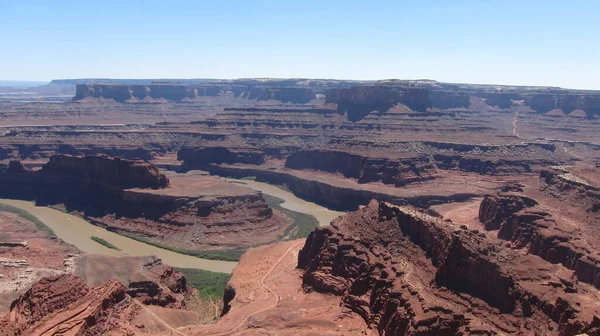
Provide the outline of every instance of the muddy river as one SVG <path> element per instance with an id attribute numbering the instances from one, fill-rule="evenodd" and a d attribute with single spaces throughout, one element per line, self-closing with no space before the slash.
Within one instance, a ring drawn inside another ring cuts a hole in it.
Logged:
<path id="1" fill-rule="evenodd" d="M 114 256 L 135 256 L 156 255 L 166 263 L 175 267 L 192 268 L 201 269 L 218 272 L 231 273 L 237 262 L 230 262 L 204 259 L 177 253 L 146 244 L 106 230 L 100 227 L 92 225 L 83 219 L 48 207 L 36 206 L 33 202 L 18 200 L 0 199 L 0 202 L 20 208 L 27 211 L 39 219 L 54 231 L 58 237 L 82 251 L 91 254 L 98 254 Z M 321 226 L 329 224 L 331 220 L 343 214 L 343 212 L 337 212 L 298 198 L 291 193 L 269 184 L 253 181 L 247 181 L 231 180 L 237 183 L 242 183 L 252 189 L 283 199 L 282 207 L 295 211 L 312 215 L 316 217 Z M 91 240 L 92 235 L 101 238 L 118 247 L 121 251 L 110 249 L 96 242 Z"/>
<path id="2" fill-rule="evenodd" d="M 156 255 L 166 263 L 174 267 L 195 268 L 218 272 L 230 273 L 237 263 L 204 259 L 177 253 L 149 245 L 106 230 L 100 227 L 95 226 L 80 218 L 48 207 L 35 206 L 33 202 L 17 200 L 0 199 L 0 202 L 20 208 L 29 212 L 40 220 L 53 230 L 57 236 L 67 243 L 73 245 L 83 252 L 91 254 L 100 254 L 114 256 L 137 256 Z M 90 239 L 91 236 L 99 237 L 118 247 L 121 251 L 110 249 Z"/>
<path id="3" fill-rule="evenodd" d="M 298 212 L 313 215 L 319 222 L 320 226 L 324 226 L 329 225 L 332 220 L 346 213 L 343 212 L 334 211 L 311 202 L 306 201 L 297 197 L 292 193 L 270 184 L 249 180 L 226 179 L 234 183 L 244 184 L 249 188 L 263 192 L 263 193 L 283 199 L 285 202 L 280 205 L 287 209 Z"/>

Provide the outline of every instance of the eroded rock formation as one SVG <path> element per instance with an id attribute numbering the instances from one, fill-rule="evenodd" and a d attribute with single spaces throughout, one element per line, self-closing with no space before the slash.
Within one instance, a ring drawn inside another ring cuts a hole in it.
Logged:
<path id="1" fill-rule="evenodd" d="M 191 99 L 201 96 L 217 96 L 222 90 L 217 86 L 196 86 L 184 84 L 170 83 L 156 83 L 145 85 L 102 84 L 100 83 L 92 84 L 77 84 L 74 100 L 82 100 L 86 98 L 100 98 L 113 99 L 118 102 L 123 102 L 132 100 L 159 99 L 163 99 L 173 101 L 180 101 L 187 98 Z"/>
<path id="2" fill-rule="evenodd" d="M 115 158 L 104 155 L 86 156 L 54 155 L 43 168 L 42 172 L 52 175 L 60 175 L 71 176 L 75 178 L 89 180 L 122 188 L 130 188 L 134 187 L 145 188 L 163 188 L 167 186 L 169 182 L 164 174 L 159 173 L 158 169 L 149 163 L 141 160 L 134 160 L 119 158 Z"/>
<path id="3" fill-rule="evenodd" d="M 235 97 L 245 98 L 244 99 L 261 101 L 270 100 L 276 100 L 283 103 L 306 104 L 316 98 L 316 94 L 314 90 L 310 88 L 288 87 L 279 88 L 261 87 L 233 87 L 232 91 Z"/>
<path id="4" fill-rule="evenodd" d="M 128 274 L 132 277 L 148 276 L 146 280 L 131 280 L 127 286 L 118 280 L 111 279 L 96 287 L 91 287 L 78 277 L 68 274 L 43 278 L 33 284 L 29 290 L 12 302 L 9 313 L 0 319 L 0 335 L 12 335 L 16 334 L 31 335 L 107 335 L 137 335 L 140 327 L 132 322 L 139 313 L 141 305 L 155 305 L 172 309 L 185 309 L 186 300 L 197 293 L 187 286 L 185 277 L 171 267 L 163 264 L 158 258 L 148 258 L 151 260 L 142 266 L 144 276 L 140 273 Z"/>
<path id="5" fill-rule="evenodd" d="M 79 335 L 94 330 L 98 332 L 109 329 L 106 319 L 107 315 L 117 311 L 117 305 L 127 299 L 125 286 L 117 281 L 111 281 L 102 286 L 95 288 L 90 288 L 81 280 L 70 275 L 61 275 L 56 277 L 44 278 L 32 286 L 32 288 L 12 303 L 9 314 L 0 321 L 0 330 L 16 333 L 29 335 L 46 334 L 50 335 L 63 334 Z"/>
<path id="6" fill-rule="evenodd" d="M 183 147 L 178 153 L 178 159 L 185 161 L 185 166 L 189 168 L 207 166 L 205 165 L 216 163 L 214 164 L 229 163 L 227 164 L 239 163 L 259 165 L 265 162 L 264 154 L 262 150 L 250 148 L 237 148 L 215 147 L 203 147 L 199 148 Z"/>
<path id="7" fill-rule="evenodd" d="M 498 230 L 497 234 L 498 238 L 511 241 L 514 248 L 524 248 L 530 253 L 536 255 L 553 264 L 560 264 L 573 271 L 578 280 L 600 288 L 600 260 L 594 252 L 594 247 L 590 244 L 590 240 L 585 233 L 588 229 L 584 227 L 578 229 L 573 228 L 572 224 L 563 218 L 554 216 L 548 212 L 534 200 L 517 193 L 501 193 L 497 195 L 486 196 L 480 205 L 479 214 L 479 219 L 485 226 L 487 230 Z M 543 188 L 554 191 L 563 190 L 561 196 L 568 199 L 569 195 L 575 195 L 575 199 L 568 200 L 578 202 L 577 206 L 594 214 L 594 206 L 598 199 L 588 192 L 581 191 L 592 187 L 562 178 L 557 174 L 550 171 L 542 171 L 541 177 L 545 184 Z M 597 221 L 596 217 L 592 216 L 592 224 Z M 573 187 L 582 189 L 575 191 Z"/>
<path id="8" fill-rule="evenodd" d="M 178 102 L 186 100 L 192 100 L 199 97 L 209 97 L 226 96 L 230 93 L 233 97 L 256 101 L 262 101 L 275 100 L 283 103 L 306 104 L 316 98 L 316 93 L 312 88 L 300 87 L 276 87 L 249 85 L 245 86 L 235 85 L 228 85 L 223 83 L 205 84 L 186 84 L 174 82 L 155 82 L 148 84 L 113 84 L 97 83 L 77 84 L 74 101 L 80 101 L 89 98 L 100 98 L 111 99 L 121 103 L 128 102 L 163 100 Z"/>
<path id="9" fill-rule="evenodd" d="M 400 186 L 415 182 L 424 181 L 435 178 L 435 167 L 429 162 L 429 158 L 423 157 L 398 158 L 372 157 L 338 151 L 316 150 L 305 150 L 296 152 L 287 157 L 285 164 L 285 168 L 298 169 L 300 170 L 305 169 L 322 171 L 332 173 L 339 173 L 348 178 L 356 179 L 359 183 L 378 182 Z"/>
<path id="10" fill-rule="evenodd" d="M 138 237 L 168 246 L 190 250 L 208 250 L 228 246 L 227 250 L 235 250 L 233 258 L 238 258 L 244 248 L 260 243 L 269 243 L 275 241 L 291 223 L 290 219 L 269 208 L 262 193 L 200 173 L 172 174 L 171 184 L 167 177 L 151 164 L 143 161 L 108 157 L 103 155 L 80 157 L 56 155 L 40 170 L 21 173 L 0 172 L 0 196 L 34 200 L 41 204 L 57 205 L 84 217 L 93 224 L 121 233 Z M 219 159 L 218 154 L 208 159 Z"/>
<path id="11" fill-rule="evenodd" d="M 410 88 L 395 86 L 358 86 L 350 88 L 328 90 L 325 94 L 327 103 L 337 103 L 338 112 L 342 114 L 346 113 L 350 121 L 357 121 L 362 119 L 372 111 L 377 111 L 381 113 L 385 113 L 392 107 L 397 104 L 401 103 L 416 111 L 424 111 L 432 105 L 429 95 L 429 90 L 418 88 Z"/>
<path id="12" fill-rule="evenodd" d="M 363 317 L 368 324 L 384 335 L 402 335 L 425 334 L 430 335 L 479 334 L 483 335 L 508 334 L 551 334 L 572 335 L 585 332 L 595 334 L 600 332 L 599 305 L 586 300 L 580 302 L 582 295 L 594 301 L 599 294 L 556 274 L 558 266 L 540 267 L 540 258 L 533 256 L 526 256 L 488 241 L 484 235 L 458 228 L 455 224 L 432 217 L 411 209 L 373 201 L 366 207 L 335 220 L 330 227 L 317 228 L 308 238 L 298 257 L 298 267 L 304 269 L 303 282 L 306 290 L 314 290 L 341 296 L 342 304 Z"/>

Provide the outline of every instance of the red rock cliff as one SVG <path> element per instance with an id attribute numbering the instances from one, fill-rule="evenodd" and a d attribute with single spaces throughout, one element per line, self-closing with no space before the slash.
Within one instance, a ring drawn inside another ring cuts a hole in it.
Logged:
<path id="1" fill-rule="evenodd" d="M 71 176 L 82 179 L 86 179 L 111 185 L 122 188 L 130 188 L 134 187 L 143 188 L 163 188 L 167 186 L 169 182 L 165 175 L 160 173 L 157 168 L 151 164 L 141 160 L 135 160 L 112 157 L 104 155 L 76 156 L 58 154 L 51 157 L 48 163 L 44 166 L 42 171 L 47 174 L 56 175 Z"/>
<path id="2" fill-rule="evenodd" d="M 217 96 L 222 90 L 217 86 L 197 86 L 173 83 L 160 83 L 144 85 L 102 84 L 77 84 L 74 100 L 81 100 L 87 98 L 101 98 L 112 99 L 118 102 L 123 102 L 135 99 L 143 100 L 148 98 L 157 99 L 163 99 L 171 101 L 180 101 L 187 98 L 195 98 L 201 96 Z"/>
<path id="3" fill-rule="evenodd" d="M 397 186 L 405 185 L 409 183 L 427 180 L 435 178 L 435 167 L 429 163 L 429 158 L 425 157 L 413 157 L 393 159 L 394 158 L 372 157 L 339 151 L 325 150 L 302 150 L 291 154 L 286 160 L 284 167 L 294 169 L 306 169 L 323 171 L 333 173 L 340 173 L 346 177 L 355 179 L 360 183 L 364 183 L 380 181 L 385 184 L 393 184 Z"/>
<path id="4" fill-rule="evenodd" d="M 305 289 L 341 295 L 342 304 L 363 317 L 369 325 L 383 335 L 445 335 L 468 334 L 491 335 L 501 334 L 570 335 L 585 332 L 596 335 L 600 332 L 600 305 L 596 303 L 581 304 L 579 299 L 582 295 L 593 300 L 598 293 L 564 279 L 558 279 L 553 269 L 539 266 L 540 259 L 534 256 L 526 256 L 490 242 L 483 235 L 462 229 L 458 225 L 432 217 L 411 209 L 373 201 L 367 207 L 339 218 L 328 227 L 317 228 L 308 238 L 298 257 L 298 267 L 304 270 L 303 281 Z"/>

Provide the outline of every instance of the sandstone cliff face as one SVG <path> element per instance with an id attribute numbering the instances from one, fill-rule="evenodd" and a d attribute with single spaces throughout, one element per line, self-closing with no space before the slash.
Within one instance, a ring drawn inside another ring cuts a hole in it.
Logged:
<path id="1" fill-rule="evenodd" d="M 299 87 L 276 87 L 254 86 L 233 86 L 211 85 L 207 84 L 203 85 L 196 85 L 172 83 L 160 83 L 156 82 L 151 84 L 77 84 L 75 97 L 73 99 L 77 101 L 88 98 L 101 98 L 112 99 L 118 102 L 124 102 L 150 99 L 157 100 L 165 100 L 179 102 L 188 99 L 193 99 L 199 97 L 215 97 L 221 95 L 225 95 L 230 91 L 234 97 L 250 100 L 262 101 L 269 100 L 276 100 L 283 103 L 306 104 L 316 98 L 316 93 L 313 88 Z"/>
<path id="2" fill-rule="evenodd" d="M 104 317 L 115 309 L 115 305 L 126 300 L 125 288 L 120 282 L 111 281 L 102 286 L 95 288 L 90 288 L 81 280 L 70 275 L 63 275 L 49 278 L 44 278 L 32 286 L 32 288 L 12 303 L 10 313 L 0 321 L 0 330 L 5 331 L 11 335 L 16 334 L 39 335 L 43 334 L 52 335 L 62 334 L 75 335 L 81 335 L 85 333 L 100 334 L 102 330 L 111 330 Z M 97 328 L 100 333 L 92 332 Z"/>
<path id="3" fill-rule="evenodd" d="M 268 100 L 277 100 L 283 103 L 305 104 L 316 98 L 316 93 L 312 88 L 289 87 L 276 88 L 264 87 L 233 87 L 232 91 L 235 97 L 244 98 L 244 99 L 261 101 Z"/>
<path id="4" fill-rule="evenodd" d="M 554 95 L 550 94 L 535 94 L 525 102 L 538 113 L 544 113 L 548 112 L 557 107 L 557 100 Z"/>
<path id="5" fill-rule="evenodd" d="M 429 99 L 431 100 L 433 108 L 445 109 L 460 108 L 468 108 L 470 105 L 470 96 L 468 93 L 459 91 L 451 91 L 433 90 L 429 92 Z"/>
<path id="6" fill-rule="evenodd" d="M 149 257 L 147 262 L 142 263 L 142 272 L 148 279 L 128 282 L 126 293 L 130 296 L 136 299 L 146 305 L 152 305 L 183 310 L 186 306 L 186 299 L 195 294 L 193 289 L 188 286 L 186 276 L 176 271 L 170 266 L 163 264 L 161 260 L 156 257 Z"/>
<path id="7" fill-rule="evenodd" d="M 514 195 L 507 195 L 502 197 L 496 196 L 486 196 L 480 205 L 478 218 L 485 226 L 486 230 L 495 230 L 499 229 L 505 220 L 513 214 L 525 208 L 528 208 L 537 205 L 536 201 L 527 197 Z"/>
<path id="8" fill-rule="evenodd" d="M 542 183 L 542 191 L 572 205 L 575 205 L 590 213 L 594 214 L 600 211 L 600 188 L 586 183 L 585 181 L 579 181 L 568 174 L 555 170 L 544 169 L 540 173 L 540 178 Z"/>
<path id="9" fill-rule="evenodd" d="M 249 148 L 237 148 L 215 147 L 183 147 L 178 153 L 178 160 L 184 161 L 184 166 L 189 168 L 200 167 L 210 164 L 218 164 L 225 163 L 230 164 L 239 163 L 259 165 L 265 162 L 264 152 L 262 150 Z"/>
<path id="10" fill-rule="evenodd" d="M 532 165 L 536 163 L 526 160 L 519 160 L 497 159 L 493 158 L 487 159 L 479 157 L 473 157 L 458 155 L 433 155 L 437 167 L 446 170 L 458 170 L 486 175 L 507 175 L 515 173 L 532 173 Z"/>
<path id="11" fill-rule="evenodd" d="M 314 290 L 341 296 L 342 304 L 363 317 L 369 325 L 383 335 L 442 335 L 471 334 L 492 335 L 501 333 L 546 335 L 551 334 L 572 335 L 583 332 L 594 334 L 600 332 L 599 307 L 594 303 L 584 308 L 575 304 L 579 295 L 592 297 L 596 295 L 573 283 L 571 287 L 558 286 L 549 290 L 548 283 L 560 282 L 550 270 L 530 268 L 540 259 L 519 254 L 500 246 L 492 245 L 484 238 L 476 233 L 458 229 L 451 223 L 442 221 L 410 209 L 373 201 L 369 206 L 335 220 L 331 226 L 319 228 L 310 235 L 298 257 L 298 267 L 304 270 L 303 281 L 306 290 Z M 574 295 L 571 291 L 575 286 L 578 294 Z"/>
<path id="12" fill-rule="evenodd" d="M 487 104 L 491 106 L 497 106 L 498 108 L 505 109 L 510 108 L 513 104 L 513 100 L 518 100 L 521 98 L 517 94 L 511 93 L 495 92 L 484 94 L 485 99 Z"/>
<path id="13" fill-rule="evenodd" d="M 158 169 L 149 163 L 139 160 L 133 160 L 118 158 L 113 158 L 105 155 L 87 156 L 83 157 L 66 155 L 53 155 L 47 164 L 42 168 L 44 173 L 52 175 L 63 175 L 70 176 L 81 179 L 85 179 L 122 188 L 130 188 L 134 187 L 145 188 L 164 188 L 169 184 L 168 180 L 164 174 L 159 173 Z"/>
<path id="14" fill-rule="evenodd" d="M 142 265 L 141 273 L 135 273 L 136 277 L 148 277 L 147 280 L 130 281 L 127 287 L 117 280 L 111 279 L 97 287 L 90 287 L 78 277 L 66 274 L 44 278 L 33 284 L 31 288 L 12 303 L 8 314 L 0 319 L 0 335 L 138 335 L 138 331 L 131 321 L 139 311 L 139 302 L 144 305 L 156 305 L 167 308 L 180 309 L 185 308 L 185 300 L 196 293 L 187 285 L 185 277 L 154 257 L 149 259 L 148 263 Z"/>
<path id="15" fill-rule="evenodd" d="M 358 121 L 362 119 L 371 112 L 376 110 L 381 113 L 388 111 L 394 105 L 401 103 L 416 111 L 423 111 L 432 106 L 428 90 L 419 88 L 411 88 L 395 86 L 385 86 L 358 86 L 350 88 L 328 90 L 325 94 L 326 99 L 326 103 L 333 103 L 337 104 L 338 112 L 342 114 L 347 113 L 349 121 Z"/>
<path id="16" fill-rule="evenodd" d="M 538 203 L 528 197 L 512 194 L 502 194 L 495 196 L 486 196 L 479 207 L 479 220 L 484 223 L 487 230 L 498 230 L 497 237 L 513 242 L 515 248 L 526 248 L 529 253 L 536 255 L 553 264 L 561 264 L 567 268 L 573 270 L 579 281 L 591 284 L 600 289 L 600 260 L 591 253 L 591 247 L 586 245 L 579 233 L 566 231 L 551 215 L 536 207 Z"/>
<path id="17" fill-rule="evenodd" d="M 222 90 L 217 86 L 195 86 L 183 84 L 176 84 L 166 83 L 164 84 L 133 85 L 113 84 L 77 84 L 74 100 L 81 100 L 87 98 L 100 98 L 113 99 L 118 102 L 124 102 L 134 99 L 143 100 L 148 98 L 157 99 L 162 99 L 174 101 L 180 101 L 187 98 L 191 99 L 201 96 L 217 96 Z"/>
<path id="18" fill-rule="evenodd" d="M 193 251 L 198 250 L 212 250 L 218 247 L 239 248 L 252 246 L 261 243 L 269 243 L 275 240 L 281 228 L 290 224 L 287 220 L 271 210 L 260 192 L 250 192 L 246 195 L 224 196 L 170 197 L 134 191 L 126 191 L 122 202 L 105 215 L 88 218 L 90 222 L 116 232 L 140 237 L 164 245 Z"/>
<path id="19" fill-rule="evenodd" d="M 291 154 L 286 160 L 285 167 L 292 169 L 302 169 L 317 170 L 332 173 L 339 173 L 348 178 L 356 179 L 359 183 L 378 182 L 400 186 L 415 182 L 429 180 L 435 178 L 435 168 L 426 157 L 418 157 L 397 159 L 370 157 L 338 151 L 318 150 L 302 150 Z"/>
<path id="20" fill-rule="evenodd" d="M 528 96 L 525 100 L 525 104 L 534 110 L 539 113 L 544 113 L 556 109 L 560 109 L 565 113 L 569 113 L 576 109 L 585 111 L 588 117 L 600 115 L 600 95 L 583 92 L 571 91 L 565 91 L 555 93 L 538 93 Z"/>

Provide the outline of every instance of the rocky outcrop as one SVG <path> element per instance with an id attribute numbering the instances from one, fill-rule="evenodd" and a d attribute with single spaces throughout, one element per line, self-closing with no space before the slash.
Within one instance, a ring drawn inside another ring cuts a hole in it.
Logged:
<path id="1" fill-rule="evenodd" d="M 237 148 L 215 147 L 183 147 L 178 153 L 178 160 L 184 161 L 184 166 L 190 169 L 194 167 L 202 167 L 211 164 L 219 164 L 224 163 L 231 164 L 238 163 L 259 165 L 265 162 L 264 152 L 262 150 L 250 148 Z"/>
<path id="2" fill-rule="evenodd" d="M 12 303 L 9 314 L 0 321 L 0 330 L 16 334 L 39 335 L 43 334 L 52 335 L 60 334 L 81 335 L 94 329 L 109 330 L 115 325 L 108 325 L 105 317 L 115 310 L 115 306 L 127 299 L 125 288 L 120 282 L 111 281 L 102 286 L 95 288 L 90 288 L 81 280 L 70 275 L 63 275 L 49 278 L 44 278 L 32 286 L 27 292 Z"/>
<path id="3" fill-rule="evenodd" d="M 8 314 L 0 320 L 0 335 L 133 335 L 137 335 L 139 326 L 132 323 L 133 318 L 140 312 L 141 305 L 154 305 L 174 309 L 185 309 L 186 300 L 197 293 L 188 286 L 185 277 L 171 267 L 163 264 L 157 257 L 147 257 L 147 261 L 142 264 L 140 269 L 131 270 L 127 277 L 128 287 L 113 277 L 97 287 L 90 287 L 78 277 L 66 274 L 44 278 L 33 284 L 31 288 L 12 303 Z M 117 265 L 127 268 L 127 262 Z M 125 271 L 120 269 L 113 274 Z"/>
<path id="4" fill-rule="evenodd" d="M 600 218 L 600 214 L 596 214 L 600 212 L 600 188 L 586 182 L 567 172 L 550 169 L 543 169 L 540 173 L 540 177 L 542 184 L 542 191 L 565 202 L 578 207 Z"/>
<path id="5" fill-rule="evenodd" d="M 223 308 L 221 313 L 221 317 L 227 314 L 231 309 L 231 303 L 235 297 L 236 295 L 236 291 L 234 287 L 229 284 L 228 283 L 224 290 L 223 303 Z"/>
<path id="6" fill-rule="evenodd" d="M 356 179 L 359 183 L 380 182 L 397 186 L 402 186 L 410 183 L 428 180 L 435 178 L 435 167 L 429 163 L 429 159 L 425 157 L 413 157 L 396 159 L 381 157 L 369 157 L 361 155 L 344 152 L 327 150 L 302 150 L 294 153 L 287 157 L 285 164 L 285 168 L 296 169 L 305 169 L 322 171 L 332 173 L 339 173 L 348 178 Z"/>
<path id="7" fill-rule="evenodd" d="M 411 209 L 373 201 L 367 207 L 337 219 L 328 227 L 319 228 L 310 234 L 298 257 L 298 267 L 303 270 L 304 289 L 340 295 L 342 304 L 361 316 L 373 328 L 383 335 L 441 335 L 470 334 L 549 334 L 572 335 L 585 332 L 593 334 L 600 332 L 599 307 L 595 304 L 578 305 L 580 294 L 592 298 L 595 294 L 573 283 L 565 287 L 550 270 L 535 267 L 539 259 L 523 255 L 490 243 L 478 233 L 459 229 L 454 225 Z M 550 283 L 562 284 L 550 289 Z M 572 295 L 573 288 L 579 292 Z"/>
<path id="8" fill-rule="evenodd" d="M 496 92 L 491 92 L 483 95 L 487 104 L 490 106 L 497 106 L 498 108 L 505 109 L 511 108 L 513 104 L 513 100 L 519 100 L 520 96 L 514 93 Z"/>
<path id="9" fill-rule="evenodd" d="M 45 174 L 54 175 L 71 176 L 75 178 L 89 180 L 102 183 L 121 188 L 163 188 L 167 186 L 169 182 L 164 174 L 159 173 L 158 169 L 151 164 L 141 160 L 134 160 L 110 157 L 105 155 L 85 156 L 72 156 L 59 154 L 51 157 L 48 163 L 44 166 L 42 170 Z"/>
<path id="10" fill-rule="evenodd" d="M 123 202 L 103 216 L 88 217 L 90 222 L 116 232 L 143 238 L 160 244 L 190 251 L 220 249 L 247 247 L 260 243 L 269 243 L 277 239 L 277 234 L 281 228 L 289 224 L 288 219 L 271 210 L 260 192 L 249 191 L 243 195 L 201 195 L 193 197 L 169 196 L 156 195 L 152 193 L 137 192 L 125 193 Z M 238 249 L 228 260 L 236 260 L 236 255 L 242 255 Z"/>
<path id="11" fill-rule="evenodd" d="M 537 205 L 536 201 L 528 197 L 515 195 L 497 196 L 488 195 L 484 198 L 480 205 L 478 218 L 485 226 L 486 230 L 495 230 L 499 229 L 507 218 L 523 209 Z"/>
<path id="12" fill-rule="evenodd" d="M 135 281 L 130 283 L 126 291 L 129 296 L 136 299 L 146 305 L 153 305 L 168 308 L 173 308 L 180 309 L 185 307 L 185 302 L 182 295 L 176 295 L 171 292 L 165 291 L 158 283 L 151 281 Z"/>
<path id="13" fill-rule="evenodd" d="M 75 302 L 88 294 L 90 290 L 88 286 L 80 279 L 76 277 L 65 275 L 46 278 L 43 278 L 37 282 L 23 295 L 11 303 L 10 309 L 9 322 L 15 326 L 29 326 L 34 325 L 48 316 L 68 307 Z M 22 328 L 16 327 L 15 331 Z"/>
<path id="14" fill-rule="evenodd" d="M 536 255 L 553 264 L 561 264 L 567 268 L 572 270 L 580 281 L 588 283 L 600 289 L 600 260 L 591 253 L 591 247 L 585 245 L 585 240 L 580 237 L 581 233 L 569 231 L 560 223 L 548 213 L 537 207 L 537 202 L 525 196 L 513 194 L 500 194 L 496 196 L 486 196 L 480 205 L 479 214 L 479 219 L 485 226 L 486 230 L 498 230 L 497 237 L 503 239 L 511 241 L 514 248 L 526 248 L 529 253 Z"/>
<path id="15" fill-rule="evenodd" d="M 433 156 L 437 167 L 446 170 L 457 170 L 476 173 L 484 175 L 508 175 L 516 173 L 522 174 L 532 172 L 532 166 L 539 163 L 539 161 L 524 160 L 516 159 L 518 160 L 503 159 L 497 158 L 473 157 L 458 155 L 443 155 L 439 154 Z"/>
<path id="16" fill-rule="evenodd" d="M 144 279 L 140 279 L 128 282 L 127 294 L 146 305 L 152 305 L 183 310 L 186 306 L 186 300 L 195 294 L 193 289 L 187 284 L 187 279 L 179 272 L 174 270 L 171 266 L 163 264 L 159 258 L 153 256 L 148 257 L 146 261 L 142 262 L 141 267 Z"/>

